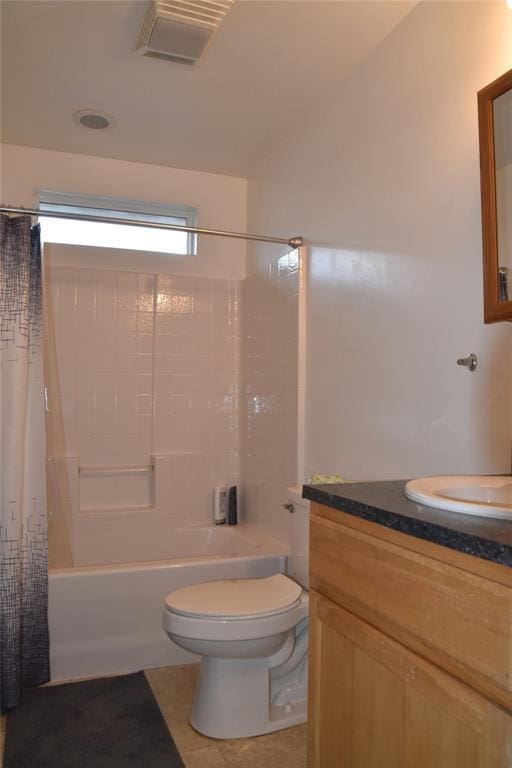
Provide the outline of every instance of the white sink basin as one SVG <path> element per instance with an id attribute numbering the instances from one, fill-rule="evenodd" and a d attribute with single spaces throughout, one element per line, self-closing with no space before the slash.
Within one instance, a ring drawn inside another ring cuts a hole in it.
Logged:
<path id="1" fill-rule="evenodd" d="M 437 476 L 414 479 L 408 482 L 405 488 L 405 495 L 409 498 L 422 504 L 446 510 L 487 517 L 506 519 L 512 519 L 512 477 L 506 476 Z"/>

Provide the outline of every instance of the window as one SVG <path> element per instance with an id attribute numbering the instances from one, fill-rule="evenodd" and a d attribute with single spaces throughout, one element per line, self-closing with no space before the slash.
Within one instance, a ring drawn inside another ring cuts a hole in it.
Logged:
<path id="1" fill-rule="evenodd" d="M 47 217 L 40 218 L 42 242 L 81 245 L 88 245 L 111 248 L 169 253 L 181 255 L 191 255 L 195 253 L 196 241 L 195 235 L 191 233 L 118 224 Z M 68 194 L 43 190 L 39 194 L 39 210 L 76 214 L 93 217 L 100 216 L 119 221 L 126 219 L 135 219 L 152 223 L 167 223 L 182 226 L 195 226 L 197 211 L 193 208 L 182 206 L 167 206 L 160 204 L 140 203 L 132 200 Z"/>

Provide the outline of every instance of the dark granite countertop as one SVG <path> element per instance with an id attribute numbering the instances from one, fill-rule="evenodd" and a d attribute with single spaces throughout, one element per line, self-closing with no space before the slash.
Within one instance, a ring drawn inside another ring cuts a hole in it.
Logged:
<path id="1" fill-rule="evenodd" d="M 304 485 L 302 497 L 400 532 L 467 554 L 507 566 L 512 567 L 512 522 L 446 511 L 422 505 L 407 498 L 403 493 L 407 480 L 325 485 Z"/>

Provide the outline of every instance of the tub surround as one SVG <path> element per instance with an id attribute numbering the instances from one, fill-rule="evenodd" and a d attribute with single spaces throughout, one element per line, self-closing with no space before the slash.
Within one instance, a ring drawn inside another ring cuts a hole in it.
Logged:
<path id="1" fill-rule="evenodd" d="M 413 537 L 475 557 L 512 568 L 512 522 L 484 518 L 436 509 L 411 501 L 403 495 L 406 480 L 311 486 L 306 484 L 303 489 L 303 496 L 311 501 Z"/>
<path id="2" fill-rule="evenodd" d="M 239 483 L 240 282 L 235 280 L 175 274 L 125 271 L 116 267 L 115 249 L 56 245 L 46 246 L 46 300 L 55 333 L 48 338 L 50 380 L 48 384 L 48 450 L 56 476 L 56 497 L 66 509 L 60 516 L 68 528 L 74 565 L 167 558 L 161 543 L 171 540 L 185 519 L 188 524 L 209 524 L 212 514 L 212 488 L 221 480 L 232 486 Z M 62 265 L 72 258 L 78 247 L 82 265 L 103 256 L 103 269 Z M 122 538 L 131 552 L 126 552 L 115 543 Z M 98 541 L 102 541 L 100 561 L 97 557 Z"/>

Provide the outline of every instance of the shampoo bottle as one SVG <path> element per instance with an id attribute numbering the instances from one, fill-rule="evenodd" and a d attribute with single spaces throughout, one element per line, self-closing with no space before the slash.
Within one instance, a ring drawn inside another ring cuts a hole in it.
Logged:
<path id="1" fill-rule="evenodd" d="M 214 490 L 214 521 L 216 525 L 224 524 L 226 521 L 228 510 L 228 487 L 224 485 L 217 485 Z"/>

